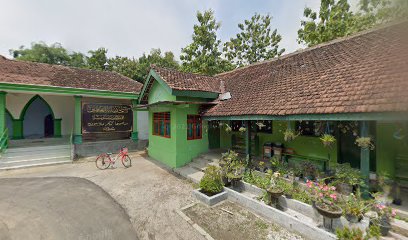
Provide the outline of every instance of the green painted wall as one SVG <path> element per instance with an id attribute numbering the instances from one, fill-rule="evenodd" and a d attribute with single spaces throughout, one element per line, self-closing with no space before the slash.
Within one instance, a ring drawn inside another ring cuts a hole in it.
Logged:
<path id="1" fill-rule="evenodd" d="M 171 95 L 171 93 L 166 89 L 158 83 L 155 81 L 152 86 L 150 92 L 149 91 L 148 102 L 149 104 L 154 103 L 160 101 L 174 101 L 176 100 L 176 96 Z"/>
<path id="2" fill-rule="evenodd" d="M 192 105 L 188 104 L 180 105 L 172 105 L 168 104 L 149 108 L 149 156 L 171 167 L 181 167 L 202 153 L 208 151 L 208 135 L 207 122 L 203 120 L 203 134 L 202 139 L 192 140 L 187 140 L 187 114 L 198 114 L 199 105 Z M 153 112 L 170 112 L 171 128 L 171 138 L 167 138 L 153 135 Z M 150 91 L 148 99 L 149 104 L 160 101 L 170 101 L 181 100 L 170 94 L 163 86 L 155 82 Z M 192 98 L 187 98 L 183 97 L 183 101 L 195 101 L 198 99 Z"/>
<path id="3" fill-rule="evenodd" d="M 395 174 L 396 160 L 395 160 L 397 155 L 400 154 L 408 155 L 408 143 L 404 140 L 398 140 L 393 137 L 394 132 L 398 129 L 398 125 L 394 122 L 377 122 L 376 131 L 376 139 L 375 137 L 376 145 L 376 149 L 375 147 L 376 155 L 377 173 L 381 173 L 386 172 L 392 176 L 396 175 Z"/>
<path id="4" fill-rule="evenodd" d="M 208 142 L 208 122 L 203 120 L 202 138 L 193 140 L 187 140 L 187 114 L 198 114 L 199 105 L 178 105 L 176 112 L 177 130 L 176 146 L 177 150 L 176 155 L 176 167 L 182 166 L 189 162 L 203 152 L 207 152 L 209 147 Z"/>

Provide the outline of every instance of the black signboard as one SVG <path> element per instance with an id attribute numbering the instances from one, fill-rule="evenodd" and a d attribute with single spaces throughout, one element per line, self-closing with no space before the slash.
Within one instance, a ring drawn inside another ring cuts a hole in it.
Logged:
<path id="1" fill-rule="evenodd" d="M 104 133 L 127 132 L 131 132 L 132 128 L 133 114 L 130 106 L 126 105 L 105 104 L 95 103 L 84 103 L 82 107 L 82 127 L 83 133 Z"/>

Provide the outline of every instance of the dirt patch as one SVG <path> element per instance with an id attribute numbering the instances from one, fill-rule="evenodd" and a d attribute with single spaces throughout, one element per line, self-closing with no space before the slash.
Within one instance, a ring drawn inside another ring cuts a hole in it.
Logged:
<path id="1" fill-rule="evenodd" d="M 268 222 L 242 207 L 232 202 L 225 201 L 212 207 L 201 204 L 196 204 L 190 208 L 183 210 L 185 214 L 201 227 L 210 235 L 215 239 L 254 240 L 289 239 L 293 240 L 297 239 L 302 240 L 302 237 L 287 230 L 275 224 L 272 224 Z"/>

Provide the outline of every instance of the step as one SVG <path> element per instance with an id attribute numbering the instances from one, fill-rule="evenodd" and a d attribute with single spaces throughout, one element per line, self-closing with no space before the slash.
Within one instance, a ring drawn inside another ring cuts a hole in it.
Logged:
<path id="1" fill-rule="evenodd" d="M 199 183 L 204 174 L 204 173 L 198 170 L 187 165 L 188 166 L 186 166 L 179 168 L 175 168 L 173 171 L 190 180 L 195 183 Z"/>
<path id="2" fill-rule="evenodd" d="M 25 160 L 26 159 L 45 158 L 59 156 L 69 156 L 71 155 L 71 151 L 66 149 L 62 149 L 60 150 L 46 151 L 32 152 L 12 153 L 7 153 L 2 156 L 1 161 Z"/>
<path id="3" fill-rule="evenodd" d="M 390 239 L 394 240 L 398 239 L 396 240 L 408 240 L 408 237 L 406 237 L 392 231 L 391 230 L 388 234 L 388 236 L 380 238 L 383 240 L 387 240 Z"/>
<path id="4" fill-rule="evenodd" d="M 67 157 L 70 158 L 71 157 L 70 153 L 54 153 L 56 154 L 38 155 L 25 156 L 11 157 L 7 157 L 5 156 L 0 159 L 0 164 L 3 163 L 11 163 L 24 162 L 40 160 L 45 159 L 51 159 L 65 157 L 63 158 Z"/>
<path id="5" fill-rule="evenodd" d="M 194 160 L 194 161 L 189 163 L 188 166 L 189 166 L 196 169 L 200 171 L 204 171 L 207 167 L 209 163 L 210 162 L 204 161 L 198 161 Z"/>
<path id="6" fill-rule="evenodd" d="M 6 162 L 0 161 L 0 169 L 12 169 L 16 168 L 34 166 L 47 164 L 51 163 L 55 164 L 60 162 L 64 163 L 68 162 L 72 162 L 72 161 L 69 156 L 60 156 L 58 157 L 54 157 L 38 159 L 33 159 L 18 161 L 12 161 Z"/>
<path id="7" fill-rule="evenodd" d="M 11 170 L 27 168 L 36 167 L 48 166 L 62 164 L 68 164 L 68 163 L 72 164 L 72 161 L 70 160 L 66 160 L 64 161 L 57 161 L 53 162 L 53 161 L 41 163 L 29 164 L 13 166 L 4 167 L 0 165 L 0 171 L 5 170 Z"/>
<path id="8" fill-rule="evenodd" d="M 392 230 L 394 232 L 398 234 L 402 235 L 406 237 L 408 237 L 408 223 L 404 221 L 396 219 L 393 219 L 395 220 L 391 222 Z"/>
<path id="9" fill-rule="evenodd" d="M 71 149 L 71 146 L 66 144 L 62 145 L 58 145 L 46 146 L 40 146 L 24 147 L 20 147 L 8 148 L 6 151 L 6 153 L 31 152 L 43 151 L 61 149 Z"/>

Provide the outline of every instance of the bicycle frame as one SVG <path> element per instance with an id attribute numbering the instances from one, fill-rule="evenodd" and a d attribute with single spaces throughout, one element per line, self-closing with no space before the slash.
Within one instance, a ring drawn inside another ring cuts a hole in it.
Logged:
<path id="1" fill-rule="evenodd" d="M 128 149 L 126 148 L 121 148 L 119 152 L 112 161 L 111 155 L 107 154 L 108 157 L 110 162 L 114 164 L 119 158 L 120 156 L 120 160 L 123 161 L 123 160 L 127 155 L 128 157 Z"/>

